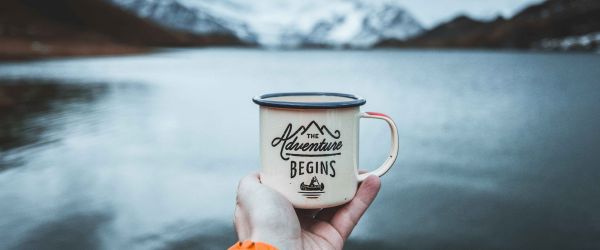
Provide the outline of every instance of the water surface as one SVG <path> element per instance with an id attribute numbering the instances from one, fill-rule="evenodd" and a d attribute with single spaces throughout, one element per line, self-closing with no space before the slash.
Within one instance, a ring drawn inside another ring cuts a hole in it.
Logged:
<path id="1" fill-rule="evenodd" d="M 600 248 L 600 168 L 600 117 L 600 59 L 597 55 L 490 52 L 377 50 L 373 51 L 266 51 L 250 49 L 199 49 L 195 50 L 170 50 L 149 55 L 53 60 L 0 64 L 0 220 L 0 248 L 33 249 L 222 249 L 235 241 L 232 218 L 237 180 L 258 168 L 258 108 L 249 100 L 256 94 L 287 91 L 327 91 L 355 93 L 368 100 L 362 110 L 388 113 L 398 122 L 401 151 L 395 166 L 383 179 L 382 192 L 352 235 L 347 248 L 484 248 L 488 249 L 535 248 Z M 385 159 L 389 145 L 387 125 L 376 121 L 362 121 L 360 162 L 364 169 L 372 169 Z"/>

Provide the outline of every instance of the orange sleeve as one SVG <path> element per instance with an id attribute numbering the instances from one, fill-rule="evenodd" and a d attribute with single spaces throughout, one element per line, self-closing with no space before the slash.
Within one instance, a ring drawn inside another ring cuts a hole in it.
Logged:
<path id="1" fill-rule="evenodd" d="M 247 240 L 243 242 L 238 242 L 229 248 L 228 250 L 278 250 L 277 248 L 273 246 L 266 243 L 260 242 L 255 242 L 248 240 Z"/>

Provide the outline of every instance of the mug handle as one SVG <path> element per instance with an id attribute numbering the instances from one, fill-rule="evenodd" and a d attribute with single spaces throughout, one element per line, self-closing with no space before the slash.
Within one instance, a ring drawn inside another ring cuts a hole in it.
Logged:
<path id="1" fill-rule="evenodd" d="M 397 157 L 398 149 L 399 148 L 398 143 L 398 137 L 397 128 L 393 120 L 388 116 L 384 114 L 376 112 L 366 112 L 360 114 L 360 118 L 368 118 L 379 119 L 383 120 L 387 122 L 391 131 L 391 147 L 389 155 L 383 164 L 375 170 L 370 172 L 364 173 L 358 175 L 358 181 L 361 182 L 365 179 L 370 175 L 383 176 L 393 165 Z"/>

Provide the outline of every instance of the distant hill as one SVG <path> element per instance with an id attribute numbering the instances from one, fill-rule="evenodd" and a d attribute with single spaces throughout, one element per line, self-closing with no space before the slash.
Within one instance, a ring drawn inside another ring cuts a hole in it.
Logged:
<path id="1" fill-rule="evenodd" d="M 548 0 L 539 4 L 528 7 L 508 20 L 500 18 L 487 22 L 477 21 L 465 16 L 461 16 L 440 25 L 416 37 L 404 41 L 392 40 L 386 40 L 375 45 L 381 47 L 470 48 L 505 48 L 528 49 L 561 49 L 565 50 L 574 49 L 595 50 L 599 48 L 600 42 L 600 1 L 594 0 Z"/>
<path id="2" fill-rule="evenodd" d="M 243 44 L 235 36 L 227 35 L 198 35 L 163 27 L 151 21 L 143 19 L 104 0 L 4 0 L 0 2 L 0 59 L 17 59 L 56 56 L 126 53 L 137 52 L 146 50 L 148 46 L 195 46 L 218 45 L 236 45 Z"/>
<path id="3" fill-rule="evenodd" d="M 359 48 L 382 47 L 451 48 L 500 48 L 562 50 L 598 50 L 600 46 L 600 0 L 550 0 L 528 7 L 509 19 L 498 18 L 491 21 L 481 21 L 462 16 L 425 31 L 406 9 L 393 3 L 342 0 L 322 2 L 317 0 L 292 2 L 290 15 L 284 22 L 275 0 L 259 8 L 244 0 L 194 1 L 172 0 L 1 0 L 0 5 L 0 60 L 38 58 L 57 56 L 114 54 L 144 52 L 154 47 L 219 46 L 312 47 Z"/>

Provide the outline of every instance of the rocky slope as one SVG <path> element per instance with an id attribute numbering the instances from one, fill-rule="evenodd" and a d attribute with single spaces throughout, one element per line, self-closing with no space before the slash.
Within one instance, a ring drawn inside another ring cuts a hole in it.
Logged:
<path id="1" fill-rule="evenodd" d="M 148 20 L 167 28 L 198 35 L 211 36 L 227 36 L 236 37 L 242 39 L 248 43 L 254 43 L 254 40 L 246 24 L 233 15 L 230 15 L 214 9 L 225 2 L 218 1 L 204 1 L 191 4 L 185 4 L 179 0 L 106 0 L 146 20 Z"/>
<path id="2" fill-rule="evenodd" d="M 169 29 L 150 21 L 138 17 L 103 0 L 3 0 L 0 4 L 0 59 L 21 59 L 56 56 L 108 54 L 130 53 L 148 50 L 147 46 L 193 46 L 233 44 L 242 44 L 237 37 L 225 34 L 200 35 Z"/>
<path id="3" fill-rule="evenodd" d="M 477 21 L 464 16 L 458 17 L 446 23 L 440 25 L 414 38 L 404 41 L 393 39 L 380 42 L 377 46 L 384 47 L 438 47 L 461 48 L 506 48 L 529 49 L 550 49 L 555 44 L 568 37 L 583 37 L 586 49 L 598 49 L 598 42 L 593 39 L 585 39 L 588 35 L 592 35 L 600 30 L 600 1 L 592 0 L 548 0 L 542 3 L 528 7 L 513 17 L 507 20 L 501 18 L 488 22 Z"/>

